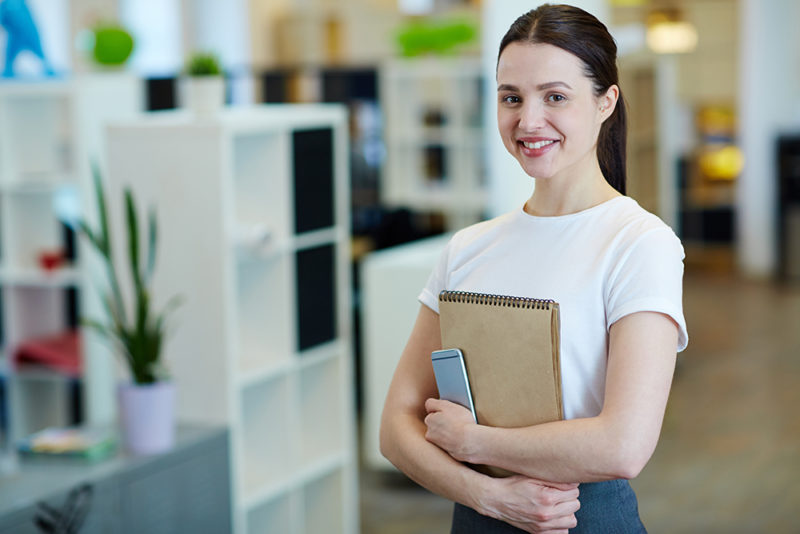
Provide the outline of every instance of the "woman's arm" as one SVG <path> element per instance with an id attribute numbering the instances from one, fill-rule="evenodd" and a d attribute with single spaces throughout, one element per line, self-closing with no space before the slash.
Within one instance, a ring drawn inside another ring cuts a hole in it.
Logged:
<path id="1" fill-rule="evenodd" d="M 579 508 L 577 484 L 547 484 L 525 477 L 512 477 L 505 479 L 494 479 L 479 473 L 463 465 L 440 448 L 425 439 L 426 426 L 423 421 L 426 415 L 424 403 L 426 399 L 438 396 L 430 356 L 431 351 L 441 348 L 439 316 L 423 304 L 407 345 L 402 354 L 389 389 L 382 416 L 380 435 L 381 452 L 397 467 L 418 483 L 433 492 L 470 507 L 483 514 L 503 520 L 530 532 L 544 532 L 575 526 L 574 512 Z"/>
<path id="2" fill-rule="evenodd" d="M 430 398 L 426 403 L 427 439 L 436 444 L 460 461 L 498 466 L 525 475 L 551 481 L 577 481 L 586 482 L 636 477 L 652 455 L 659 436 L 675 365 L 678 333 L 677 326 L 668 316 L 653 312 L 638 312 L 622 318 L 611 327 L 604 404 L 602 412 L 596 417 L 555 422 L 517 429 L 495 428 L 474 424 L 465 409 L 451 403 Z"/>

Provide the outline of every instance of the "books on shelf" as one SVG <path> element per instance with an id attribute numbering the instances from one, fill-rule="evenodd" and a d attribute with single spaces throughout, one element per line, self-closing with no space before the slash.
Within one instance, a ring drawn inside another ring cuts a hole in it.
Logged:
<path id="1" fill-rule="evenodd" d="M 32 365 L 42 365 L 70 376 L 80 376 L 82 371 L 81 344 L 80 336 L 77 330 L 72 329 L 53 335 L 26 340 L 19 344 L 13 356 L 17 366 Z"/>
<path id="2" fill-rule="evenodd" d="M 22 440 L 18 443 L 18 450 L 22 455 L 42 457 L 69 457 L 80 458 L 93 461 L 108 457 L 115 451 L 117 442 L 114 432 L 109 428 L 75 427 L 50 427 L 35 433 Z"/>

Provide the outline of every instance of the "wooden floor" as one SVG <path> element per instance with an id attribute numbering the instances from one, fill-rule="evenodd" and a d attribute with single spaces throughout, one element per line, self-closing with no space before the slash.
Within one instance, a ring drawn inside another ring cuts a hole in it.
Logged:
<path id="1" fill-rule="evenodd" d="M 647 467 L 633 483 L 639 497 L 641 514 L 650 534 L 669 533 L 800 533 L 800 287 L 741 280 L 727 274 L 686 274 L 684 304 L 690 339 L 689 347 L 680 355 L 659 447 Z M 444 534 L 449 532 L 450 503 L 417 487 L 400 476 L 364 471 L 361 478 L 362 534 Z"/>

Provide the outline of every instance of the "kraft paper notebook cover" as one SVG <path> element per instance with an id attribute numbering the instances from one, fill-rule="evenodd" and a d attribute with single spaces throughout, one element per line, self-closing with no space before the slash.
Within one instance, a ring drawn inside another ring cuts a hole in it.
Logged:
<path id="1" fill-rule="evenodd" d="M 460 348 L 463 354 L 479 424 L 500 427 L 520 427 L 563 419 L 560 370 L 559 305 L 555 301 L 454 291 L 442 291 L 439 296 L 440 325 L 443 348 Z M 509 471 L 487 466 L 476 466 L 480 471 L 496 476 L 508 476 Z"/>

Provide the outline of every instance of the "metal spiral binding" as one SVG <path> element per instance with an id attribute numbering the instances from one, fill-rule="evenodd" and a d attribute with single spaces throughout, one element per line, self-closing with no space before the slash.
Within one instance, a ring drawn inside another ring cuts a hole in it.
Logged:
<path id="1" fill-rule="evenodd" d="M 443 290 L 439 295 L 439 300 L 445 302 L 468 303 L 495 306 L 531 309 L 539 309 L 548 310 L 556 302 L 551 299 L 540 299 L 479 293 L 471 292 Z"/>

